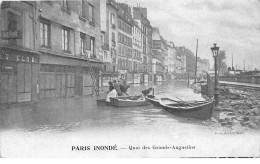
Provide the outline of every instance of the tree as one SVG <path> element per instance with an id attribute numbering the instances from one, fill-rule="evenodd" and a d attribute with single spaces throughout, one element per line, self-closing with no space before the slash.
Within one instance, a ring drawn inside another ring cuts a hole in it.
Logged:
<path id="1" fill-rule="evenodd" d="M 218 61 L 219 75 L 224 75 L 226 73 L 228 69 L 227 70 L 227 65 L 225 59 L 226 61 L 226 52 L 223 50 L 222 50 L 219 52 Z"/>

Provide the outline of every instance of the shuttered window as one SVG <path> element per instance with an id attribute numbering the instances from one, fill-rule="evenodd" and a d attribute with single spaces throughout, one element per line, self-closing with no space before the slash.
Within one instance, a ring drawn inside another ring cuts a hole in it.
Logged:
<path id="1" fill-rule="evenodd" d="M 62 32 L 62 47 L 63 51 L 69 51 L 69 29 L 65 27 L 63 27 Z"/>
<path id="2" fill-rule="evenodd" d="M 50 47 L 50 37 L 51 35 L 50 22 L 46 20 L 41 20 L 40 25 L 40 36 L 41 46 L 44 47 Z"/>

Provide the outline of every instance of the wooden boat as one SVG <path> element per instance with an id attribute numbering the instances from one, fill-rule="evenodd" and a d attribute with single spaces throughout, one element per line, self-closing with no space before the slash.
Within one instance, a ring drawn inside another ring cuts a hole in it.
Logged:
<path id="1" fill-rule="evenodd" d="M 111 106 L 112 104 L 111 103 L 106 101 L 106 99 L 97 99 L 96 101 L 98 106 Z"/>
<path id="2" fill-rule="evenodd" d="M 147 99 L 141 100 L 141 98 L 140 100 L 141 96 L 129 96 L 127 97 L 118 97 L 114 98 L 110 97 L 110 102 L 112 106 L 121 107 L 134 107 L 143 106 L 152 105 L 147 101 L 145 100 Z"/>
<path id="3" fill-rule="evenodd" d="M 97 105 L 100 106 L 108 106 L 125 107 L 133 107 L 144 106 L 151 105 L 148 101 L 144 100 L 140 100 L 141 96 L 119 96 L 121 97 L 110 98 L 110 102 L 106 102 L 106 100 L 105 99 L 101 99 L 97 100 Z"/>
<path id="4" fill-rule="evenodd" d="M 161 107 L 171 113 L 178 116 L 187 117 L 192 118 L 203 119 L 203 120 L 211 118 L 213 112 L 214 106 L 214 100 L 200 101 L 177 101 L 167 98 L 156 98 L 153 96 L 147 96 L 146 99 L 148 101 L 155 106 Z"/>
<path id="5" fill-rule="evenodd" d="M 151 95 L 147 95 L 146 98 L 146 100 L 152 104 L 153 105 L 157 107 L 162 107 L 162 104 L 161 106 L 160 101 L 164 101 L 167 100 L 171 101 L 171 99 L 165 98 L 156 98 L 155 96 Z"/>

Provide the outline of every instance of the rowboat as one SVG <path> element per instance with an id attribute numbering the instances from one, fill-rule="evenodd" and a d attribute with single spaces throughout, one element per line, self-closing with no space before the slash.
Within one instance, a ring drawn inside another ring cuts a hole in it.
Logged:
<path id="1" fill-rule="evenodd" d="M 153 96 L 147 96 L 146 99 L 148 101 L 155 106 L 160 107 L 173 114 L 179 116 L 193 118 L 201 119 L 205 120 L 211 118 L 213 112 L 214 106 L 214 100 L 198 101 L 178 101 L 167 98 L 156 98 Z"/>
<path id="2" fill-rule="evenodd" d="M 134 107 L 143 106 L 152 105 L 147 101 L 145 100 L 147 99 L 141 99 L 141 96 L 121 96 L 119 97 L 110 97 L 110 102 L 106 102 L 105 99 L 103 99 L 97 100 L 97 105 L 100 106 L 107 106 L 124 107 Z"/>
<path id="3" fill-rule="evenodd" d="M 147 95 L 146 98 L 147 101 L 153 105 L 157 107 L 163 107 L 160 102 L 160 101 L 164 101 L 168 100 L 171 101 L 171 99 L 167 98 L 156 98 L 155 96 L 151 95 Z"/>
<path id="4" fill-rule="evenodd" d="M 141 96 L 130 96 L 128 97 L 116 97 L 114 98 L 110 97 L 110 102 L 112 106 L 121 107 L 134 107 L 145 106 L 152 105 L 147 101 L 145 100 L 147 99 L 141 99 Z"/>
<path id="5" fill-rule="evenodd" d="M 111 103 L 106 101 L 106 99 L 97 99 L 96 101 L 98 106 L 111 106 L 112 104 Z"/>

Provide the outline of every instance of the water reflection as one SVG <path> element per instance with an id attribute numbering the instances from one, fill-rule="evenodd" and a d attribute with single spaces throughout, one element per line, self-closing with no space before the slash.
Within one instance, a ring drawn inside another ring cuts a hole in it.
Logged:
<path id="1" fill-rule="evenodd" d="M 172 115 L 162 109 L 151 106 L 132 108 L 97 107 L 96 102 L 96 97 L 88 97 L 86 98 L 63 99 L 44 101 L 33 105 L 0 111 L 0 118 L 1 130 L 10 130 L 10 129 L 26 131 L 42 131 L 65 132 L 76 130 L 99 128 L 135 127 L 136 126 L 142 127 L 149 126 L 160 126 L 160 124 L 174 123 L 179 122 L 190 123 L 192 121 L 184 118 L 180 118 Z M 135 85 L 130 88 L 129 94 L 134 95 L 139 95 L 141 90 L 151 87 L 155 87 L 155 95 L 161 97 L 180 98 L 184 100 L 202 100 L 203 98 L 198 94 L 193 93 L 191 89 L 187 88 L 185 82 L 160 82 L 155 85 L 147 83 L 144 85 Z M 202 121 L 193 120 L 192 123 L 198 124 Z M 102 95 L 100 97 L 104 96 L 106 95 Z"/>

